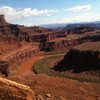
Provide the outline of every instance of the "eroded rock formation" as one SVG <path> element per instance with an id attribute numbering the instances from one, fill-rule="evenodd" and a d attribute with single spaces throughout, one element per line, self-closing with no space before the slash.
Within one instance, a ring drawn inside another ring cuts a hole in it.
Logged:
<path id="1" fill-rule="evenodd" d="M 89 71 L 94 71 L 98 72 L 96 71 L 100 72 L 100 42 L 87 42 L 89 43 L 85 43 L 75 47 L 72 49 L 67 53 L 62 61 L 57 64 L 59 65 L 56 65 L 54 69 L 60 71 L 73 70 L 73 72 L 80 73 L 80 72 Z"/>
<path id="2" fill-rule="evenodd" d="M 0 33 L 4 35 L 9 35 L 15 37 L 17 37 L 21 43 L 26 42 L 31 42 L 35 43 L 33 42 L 37 43 L 36 42 L 40 45 L 37 46 L 39 46 L 41 50 L 58 50 L 58 47 L 60 51 L 61 50 L 71 47 L 74 47 L 72 46 L 76 45 L 81 43 L 77 43 L 81 41 L 81 37 L 78 36 L 79 39 L 76 39 L 76 37 L 72 39 L 73 38 L 66 38 L 71 34 L 82 34 L 90 32 L 94 32 L 95 31 L 93 27 L 84 26 L 82 27 L 78 27 L 67 30 L 66 29 L 60 30 L 53 30 L 41 27 L 36 26 L 32 27 L 26 27 L 24 26 L 11 24 L 7 23 L 7 21 L 5 19 L 4 15 L 1 15 L 0 18 Z M 83 40 L 88 41 L 89 41 L 89 37 L 87 40 L 86 38 Z M 64 39 L 61 39 L 62 38 Z"/>
<path id="3" fill-rule="evenodd" d="M 94 28 L 93 27 L 85 26 L 79 26 L 81 27 L 77 27 L 70 29 L 68 29 L 68 34 L 84 34 L 86 32 L 90 32 L 94 31 Z"/>
<path id="4" fill-rule="evenodd" d="M 93 34 L 82 34 L 88 32 L 92 32 L 95 30 L 91 27 L 77 27 L 73 29 L 70 29 L 72 35 L 67 35 L 70 34 L 68 30 L 52 30 L 36 26 L 32 27 L 27 27 L 18 25 L 8 24 L 3 15 L 1 15 L 0 18 L 0 52 L 0 59 L 9 62 L 10 65 L 15 64 L 19 65 L 21 62 L 26 60 L 30 57 L 31 57 L 36 54 L 39 50 L 50 51 L 56 50 L 54 51 L 69 49 L 76 45 L 86 42 L 93 41 L 100 41 L 100 34 L 97 33 Z M 77 35 L 80 34 L 82 35 Z M 14 68 L 16 69 L 15 66 Z"/>
<path id="5" fill-rule="evenodd" d="M 7 35 L 11 35 L 18 36 L 19 32 L 19 30 L 17 26 L 18 25 L 9 24 L 5 19 L 4 15 L 0 15 L 0 34 Z"/>
<path id="6" fill-rule="evenodd" d="M 31 57 L 38 53 L 40 49 L 43 50 L 62 50 L 66 48 L 71 48 L 76 45 L 84 42 L 93 41 L 100 41 L 100 35 L 91 36 L 83 36 L 76 38 L 76 36 L 73 38 L 68 38 L 71 37 L 67 34 L 83 34 L 85 32 L 89 32 L 93 31 L 93 28 L 86 27 L 82 28 L 77 28 L 73 30 L 73 29 L 68 33 L 68 30 L 52 30 L 36 26 L 32 27 L 28 27 L 17 25 L 15 25 L 7 23 L 3 15 L 1 15 L 0 18 L 0 61 L 0 72 L 6 76 L 9 76 L 9 74 L 11 74 L 13 79 L 16 77 L 14 73 L 19 66 L 20 63 L 27 60 Z M 34 79 L 33 76 L 29 75 L 29 77 L 17 77 L 16 81 L 20 81 L 20 79 L 22 83 L 28 84 L 31 88 L 37 92 L 36 96 L 33 91 L 27 86 L 1 78 L 0 79 L 0 100 L 67 100 L 64 98 L 67 98 L 71 100 L 75 99 L 76 100 L 83 98 L 82 100 L 92 100 L 97 99 L 99 100 L 99 93 L 95 92 L 94 91 L 95 88 L 92 88 L 88 86 L 83 86 L 83 82 L 82 84 L 75 81 L 63 79 L 60 79 L 55 77 L 51 77 L 43 75 L 34 75 Z M 71 50 L 69 53 L 70 56 L 66 55 L 65 58 L 74 58 L 78 60 L 78 59 L 82 58 L 82 59 L 81 61 L 76 63 L 73 59 L 74 64 L 78 65 L 82 64 L 82 60 L 84 62 L 85 61 L 82 57 L 81 54 L 88 54 L 85 52 L 79 52 Z M 98 52 L 89 52 L 90 55 L 97 57 Z M 98 60 L 93 60 L 92 65 L 96 64 L 100 64 Z M 70 54 L 75 54 L 76 56 L 74 57 Z M 62 60 L 65 62 L 64 64 L 66 64 L 66 60 L 67 59 Z M 66 70 L 66 68 L 67 67 L 61 68 Z M 60 85 L 56 83 L 61 83 Z M 89 90 L 89 92 L 87 88 L 91 89 Z M 67 64 L 69 63 L 70 66 L 70 61 Z M 89 64 L 86 65 L 90 66 Z M 59 87 L 59 92 L 58 90 Z M 98 91 L 100 90 L 99 88 Z"/>

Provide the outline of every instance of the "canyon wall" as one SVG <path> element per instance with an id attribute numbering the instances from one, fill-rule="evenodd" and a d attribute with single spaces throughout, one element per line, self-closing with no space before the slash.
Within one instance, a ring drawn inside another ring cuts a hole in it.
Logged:
<path id="1" fill-rule="evenodd" d="M 27 27 L 22 26 L 18 25 L 11 24 L 7 22 L 4 16 L 5 15 L 0 15 L 0 62 L 1 60 L 0 67 L 0 72 L 6 76 L 7 76 L 15 70 L 16 70 L 17 67 L 15 66 L 18 66 L 20 64 L 24 61 L 28 60 L 29 58 L 33 56 L 38 52 L 39 52 L 39 45 L 34 45 L 34 43 L 30 41 L 30 36 L 29 34 L 31 33 L 27 33 L 27 29 Z M 2 64 L 4 63 L 8 63 L 8 65 Z M 28 28 L 29 29 L 32 30 L 32 28 Z M 23 30 L 26 29 L 26 31 Z"/>
<path id="2" fill-rule="evenodd" d="M 15 71 L 16 71 L 19 65 L 23 62 L 29 59 L 34 56 L 39 52 L 39 48 L 37 46 L 25 45 L 27 47 L 23 47 L 17 48 L 15 51 L 13 48 L 14 51 L 8 53 L 8 51 L 6 55 L 2 56 L 1 60 L 8 63 L 8 66 L 4 67 L 0 66 L 2 69 L 3 70 L 0 70 L 1 73 L 7 76 L 9 76 L 13 74 L 14 72 Z"/>
<path id="3" fill-rule="evenodd" d="M 56 70 L 63 71 L 70 70 L 68 71 L 73 70 L 73 72 L 77 72 L 78 73 L 86 71 L 99 71 L 100 74 L 100 42 L 86 42 L 88 43 L 84 43 L 80 45 L 75 47 L 68 52 L 65 56 L 63 60 L 56 65 L 54 69 Z"/>
<path id="4" fill-rule="evenodd" d="M 18 38 L 14 37 L 8 37 L 0 36 L 0 56 L 4 55 L 8 52 L 10 52 L 17 49 L 17 48 L 21 47 L 21 44 Z"/>
<path id="5" fill-rule="evenodd" d="M 87 42 L 100 41 L 100 35 L 98 34 L 94 34 L 92 35 L 84 36 L 80 37 L 80 36 L 76 38 L 77 37 L 69 38 L 65 37 L 67 38 L 57 38 L 50 41 L 49 41 L 43 45 L 43 50 L 48 51 L 53 51 L 60 50 L 64 50 L 69 49 L 77 45 Z"/>
<path id="6" fill-rule="evenodd" d="M 68 34 L 83 34 L 87 32 L 91 32 L 95 30 L 94 29 L 93 27 L 85 26 L 79 26 L 81 27 L 77 27 L 69 29 L 67 31 Z"/>
<path id="7" fill-rule="evenodd" d="M 37 54 L 40 50 L 38 46 L 31 43 L 25 43 L 27 42 L 23 43 L 25 44 L 21 43 L 19 39 L 15 37 L 8 37 L 0 36 L 0 73 L 6 76 L 8 76 L 14 72 L 18 67 L 21 63 L 29 59 Z M 8 64 L 5 64 L 6 63 Z"/>
<path id="8" fill-rule="evenodd" d="M 50 51 L 55 50 L 55 51 L 59 49 L 60 50 L 61 50 L 72 47 L 78 44 L 83 43 L 82 41 L 92 41 L 92 40 L 84 38 L 86 39 L 83 40 L 83 37 L 81 41 L 81 37 L 78 38 L 80 39 L 76 39 L 76 37 L 72 39 L 66 37 L 71 34 L 84 34 L 88 32 L 94 32 L 94 28 L 92 27 L 85 26 L 81 27 L 76 27 L 71 29 L 67 29 L 53 30 L 41 27 L 36 26 L 32 27 L 27 27 L 19 25 L 15 25 L 7 23 L 7 21 L 6 21 L 4 16 L 2 14 L 0 17 L 0 30 L 1 34 L 5 35 L 9 35 L 15 37 L 17 37 L 21 43 L 26 42 L 38 43 L 40 45 L 38 45 L 41 50 Z M 61 38 L 66 38 L 62 40 Z"/>
<path id="9" fill-rule="evenodd" d="M 2 15 L 0 15 L 0 60 L 7 61 L 11 67 L 9 67 L 11 73 L 13 70 L 17 70 L 16 69 L 19 65 L 20 64 L 24 61 L 25 61 L 39 52 L 39 50 L 48 51 L 59 51 L 68 49 L 72 48 L 72 47 L 85 42 L 94 41 L 100 41 L 100 35 L 99 33 L 89 34 L 82 34 L 88 32 L 92 32 L 95 30 L 91 27 L 77 27 L 73 29 L 67 30 L 53 30 L 40 27 L 36 26 L 32 27 L 25 27 L 25 26 L 9 24 L 5 19 L 6 18 Z M 4 69 L 7 70 L 8 72 L 8 69 Z M 72 36 L 69 35 L 72 34 Z M 7 73 L 6 76 L 8 75 Z M 78 35 L 79 34 L 81 35 Z"/>

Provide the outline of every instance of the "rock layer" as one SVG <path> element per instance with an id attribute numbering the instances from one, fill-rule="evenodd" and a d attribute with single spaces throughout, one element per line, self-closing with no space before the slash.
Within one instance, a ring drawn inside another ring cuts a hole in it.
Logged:
<path id="1" fill-rule="evenodd" d="M 73 72 L 77 72 L 78 73 L 86 71 L 98 71 L 99 74 L 100 72 L 100 42 L 88 42 L 77 46 L 72 49 L 67 53 L 62 61 L 57 64 L 59 65 L 56 65 L 54 69 L 56 70 L 63 71 L 70 70 L 68 71 L 73 70 Z"/>

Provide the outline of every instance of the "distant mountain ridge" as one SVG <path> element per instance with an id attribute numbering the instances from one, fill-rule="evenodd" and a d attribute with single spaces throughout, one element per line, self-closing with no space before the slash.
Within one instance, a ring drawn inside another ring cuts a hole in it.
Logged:
<path id="1" fill-rule="evenodd" d="M 98 29 L 99 28 L 100 30 L 100 21 L 96 21 L 94 22 L 87 22 L 73 23 L 67 23 L 69 24 L 65 23 L 59 23 L 55 24 L 57 23 L 51 24 L 43 24 L 38 26 L 40 26 L 52 29 L 58 28 L 62 29 L 60 28 L 69 28 L 67 29 L 72 28 L 73 28 L 77 26 L 77 27 L 84 26 L 90 26 Z"/>

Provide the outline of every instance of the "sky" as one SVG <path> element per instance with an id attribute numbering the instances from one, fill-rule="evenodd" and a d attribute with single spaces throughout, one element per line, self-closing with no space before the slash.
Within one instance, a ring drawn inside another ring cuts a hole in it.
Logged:
<path id="1" fill-rule="evenodd" d="M 66 23 L 83 22 L 100 21 L 100 0 L 0 0 L 0 15 L 4 14 L 6 18 L 9 23 L 17 24 L 29 26 L 36 25 L 44 24 L 61 23 Z"/>

